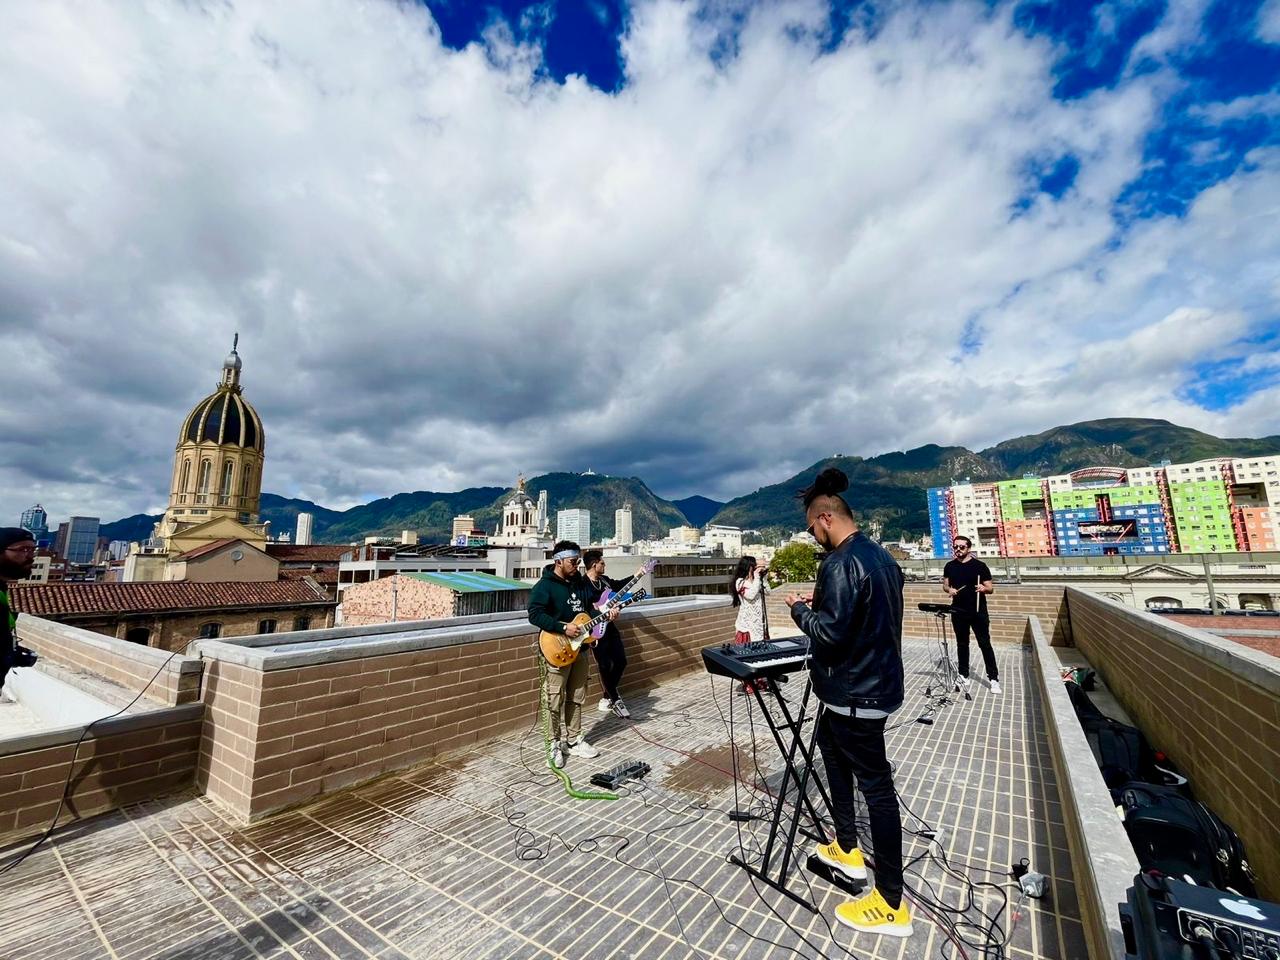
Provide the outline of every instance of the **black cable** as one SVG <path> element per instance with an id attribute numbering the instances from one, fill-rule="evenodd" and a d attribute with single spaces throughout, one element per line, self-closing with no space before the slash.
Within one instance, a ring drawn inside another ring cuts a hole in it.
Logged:
<path id="1" fill-rule="evenodd" d="M 174 650 L 165 660 L 153 676 L 131 701 L 115 713 L 96 719 L 86 725 L 74 745 L 66 780 L 53 818 L 49 825 L 39 838 L 24 852 L 0 867 L 0 876 L 14 869 L 23 862 L 51 836 L 67 800 L 78 757 L 78 750 L 89 733 L 96 725 L 119 716 L 134 706 L 179 652 Z"/>

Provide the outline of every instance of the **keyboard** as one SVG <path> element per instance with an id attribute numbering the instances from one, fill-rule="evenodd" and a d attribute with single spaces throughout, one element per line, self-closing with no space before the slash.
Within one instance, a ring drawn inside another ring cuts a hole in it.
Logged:
<path id="1" fill-rule="evenodd" d="M 708 673 L 746 681 L 780 676 L 803 668 L 808 654 L 809 640 L 804 636 L 743 644 L 726 643 L 705 648 L 701 652 Z"/>

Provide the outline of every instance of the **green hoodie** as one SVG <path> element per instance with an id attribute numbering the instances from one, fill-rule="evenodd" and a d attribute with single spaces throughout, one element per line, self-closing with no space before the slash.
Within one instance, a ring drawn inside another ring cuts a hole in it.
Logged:
<path id="1" fill-rule="evenodd" d="M 570 580 L 563 580 L 554 573 L 554 564 L 547 564 L 541 578 L 531 591 L 528 603 L 528 618 L 530 623 L 542 630 L 564 635 L 564 625 L 582 613 L 591 611 L 589 586 L 584 576 L 577 574 Z"/>

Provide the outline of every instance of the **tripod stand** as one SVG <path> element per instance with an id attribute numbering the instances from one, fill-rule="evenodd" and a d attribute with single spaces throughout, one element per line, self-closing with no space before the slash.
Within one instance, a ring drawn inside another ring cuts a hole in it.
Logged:
<path id="1" fill-rule="evenodd" d="M 965 700 L 971 701 L 972 697 L 967 687 L 962 687 L 960 675 L 950 656 L 947 640 L 946 624 L 950 618 L 950 609 L 941 605 L 929 604 L 921 604 L 920 608 L 935 615 L 936 637 L 938 645 L 937 655 L 933 661 L 929 680 L 925 690 L 926 697 L 932 696 L 935 688 L 942 691 L 940 705 L 951 702 L 948 695 L 953 692 L 963 692 Z"/>

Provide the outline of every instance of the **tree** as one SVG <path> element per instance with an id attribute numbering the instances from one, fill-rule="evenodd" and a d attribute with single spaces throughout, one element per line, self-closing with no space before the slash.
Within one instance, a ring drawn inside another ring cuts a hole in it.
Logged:
<path id="1" fill-rule="evenodd" d="M 799 583 L 815 581 L 817 570 L 817 552 L 811 545 L 797 541 L 787 544 L 776 551 L 770 564 L 770 571 L 786 582 Z"/>

